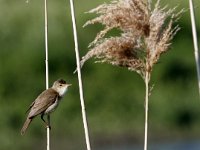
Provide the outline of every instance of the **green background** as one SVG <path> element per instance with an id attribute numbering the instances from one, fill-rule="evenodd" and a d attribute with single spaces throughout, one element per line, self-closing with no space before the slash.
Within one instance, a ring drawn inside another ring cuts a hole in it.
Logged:
<path id="1" fill-rule="evenodd" d="M 44 36 L 44 2 L 41 0 L 30 0 L 28 4 L 23 0 L 0 0 L 0 150 L 45 149 L 46 145 L 46 132 L 43 124 L 39 117 L 34 120 L 24 137 L 20 135 L 20 130 L 26 117 L 25 112 L 30 104 L 45 87 L 45 59 Z M 164 54 L 153 70 L 151 84 L 155 86 L 150 96 L 149 125 L 149 142 L 159 139 L 164 140 L 180 140 L 184 138 L 188 138 L 193 139 L 200 138 L 200 103 L 194 56 L 190 19 L 188 5 L 188 1 L 176 0 L 162 0 L 161 6 L 168 5 L 170 9 L 178 4 L 178 10 L 185 7 L 187 11 L 182 16 L 178 23 L 181 29 L 175 37 L 168 53 Z M 142 145 L 144 130 L 144 98 L 145 90 L 143 80 L 135 73 L 123 68 L 114 67 L 107 64 L 93 64 L 94 60 L 90 60 L 83 66 L 82 73 L 84 95 L 90 133 L 92 147 L 96 148 L 104 145 L 124 143 L 138 143 Z M 84 133 L 83 129 L 78 87 L 77 74 L 73 74 L 76 64 L 69 1 L 63 0 L 48 0 L 49 22 L 49 71 L 50 85 L 59 78 L 64 78 L 68 82 L 73 84 L 64 98 L 56 112 L 51 115 L 52 126 L 51 135 L 51 143 L 52 149 L 68 149 L 72 150 L 85 149 Z M 79 44 L 80 54 L 82 57 L 88 50 L 87 45 L 94 39 L 97 32 L 104 28 L 100 25 L 91 25 L 82 29 L 83 24 L 89 19 L 93 18 L 95 14 L 86 14 L 86 12 L 104 2 L 100 0 L 75 0 L 75 6 Z M 197 31 L 200 32 L 200 21 L 197 17 L 200 15 L 199 2 L 195 0 L 197 22 Z"/>

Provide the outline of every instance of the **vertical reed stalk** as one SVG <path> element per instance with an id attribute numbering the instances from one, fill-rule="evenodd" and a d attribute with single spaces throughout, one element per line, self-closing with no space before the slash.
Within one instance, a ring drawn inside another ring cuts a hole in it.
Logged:
<path id="1" fill-rule="evenodd" d="M 151 6 L 152 0 L 147 0 L 149 12 L 151 10 Z"/>
<path id="2" fill-rule="evenodd" d="M 147 70 L 146 72 L 145 79 L 145 92 L 146 90 L 145 95 L 145 128 L 144 143 L 144 150 L 147 150 L 148 142 L 148 110 L 149 96 L 149 84 L 150 74 Z"/>
<path id="3" fill-rule="evenodd" d="M 88 127 L 86 113 L 84 101 L 83 90 L 81 74 L 80 59 L 79 55 L 78 42 L 76 26 L 75 14 L 74 9 L 74 5 L 73 0 L 70 0 L 71 14 L 73 26 L 74 41 L 75 47 L 76 58 L 77 68 L 78 77 L 79 85 L 80 100 L 82 109 L 82 116 L 84 128 L 85 134 L 85 138 L 86 142 L 87 150 L 91 150 L 89 135 L 88 131 Z"/>
<path id="4" fill-rule="evenodd" d="M 197 72 L 198 80 L 199 94 L 200 96 L 200 64 L 198 48 L 198 41 L 196 28 L 195 17 L 193 2 L 192 0 L 189 0 L 190 12 L 191 19 L 192 29 L 193 36 L 194 52 L 195 57 Z"/>
<path id="5" fill-rule="evenodd" d="M 44 7 L 45 7 L 44 9 L 45 13 L 44 11 L 45 15 L 45 53 L 46 57 L 45 61 L 46 69 L 46 89 L 50 88 L 49 87 L 49 76 L 48 61 L 48 17 L 47 13 L 48 15 L 47 8 L 47 0 L 44 0 Z M 50 129 L 51 128 L 47 127 L 47 150 L 50 150 Z M 50 116 L 48 116 L 48 120 L 50 120 Z M 50 122 L 49 123 L 50 125 Z"/>
<path id="6" fill-rule="evenodd" d="M 45 61 L 46 67 L 46 89 L 50 88 L 49 87 L 49 76 L 48 61 L 48 19 L 47 12 L 48 14 L 47 9 L 47 0 L 43 0 L 45 1 L 45 51 L 46 57 Z"/>

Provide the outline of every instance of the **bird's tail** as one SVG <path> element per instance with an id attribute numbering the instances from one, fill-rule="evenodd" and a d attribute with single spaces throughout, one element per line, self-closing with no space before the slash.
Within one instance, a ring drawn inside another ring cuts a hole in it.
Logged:
<path id="1" fill-rule="evenodd" d="M 21 135 L 25 135 L 24 134 L 26 131 L 28 127 L 32 120 L 33 119 L 27 118 L 21 130 Z"/>

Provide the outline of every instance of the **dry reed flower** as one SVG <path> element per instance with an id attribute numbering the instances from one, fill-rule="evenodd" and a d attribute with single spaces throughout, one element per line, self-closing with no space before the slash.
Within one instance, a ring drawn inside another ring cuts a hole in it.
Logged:
<path id="1" fill-rule="evenodd" d="M 101 60 L 97 61 L 98 62 L 106 62 L 116 66 L 126 67 L 130 70 L 133 70 L 138 72 L 139 73 L 143 73 L 144 71 L 144 61 L 142 57 L 141 57 L 143 54 L 144 53 L 142 49 L 139 41 L 135 39 L 124 34 L 120 37 L 113 37 L 106 39 L 100 40 L 96 46 L 83 57 L 81 62 L 81 66 L 89 59 L 92 57 L 95 57 Z"/>
<path id="2" fill-rule="evenodd" d="M 111 4 L 105 4 L 101 5 L 94 9 L 88 12 L 91 13 L 95 13 L 100 15 L 100 16 L 88 21 L 84 26 L 84 27 L 90 24 L 100 23 L 104 25 L 105 25 L 105 29 L 100 32 L 96 37 L 96 38 L 92 43 L 91 45 L 94 44 L 100 39 L 105 36 L 105 34 L 109 31 L 114 28 L 118 28 L 122 30 L 124 32 L 130 32 L 135 35 L 141 36 L 142 35 L 148 35 L 149 33 L 149 26 L 148 19 L 149 21 L 148 9 L 145 3 L 141 0 L 120 0 L 118 1 L 114 1 L 113 0 Z"/>
<path id="3" fill-rule="evenodd" d="M 175 14 L 175 8 L 166 11 L 167 7 L 160 8 L 159 4 L 160 0 L 157 1 L 153 10 L 150 11 L 146 2 L 141 0 L 120 0 L 116 1 L 113 1 L 109 4 L 103 4 L 92 10 L 88 13 L 95 13 L 100 16 L 86 22 L 85 26 L 91 24 L 100 23 L 106 26 L 104 29 L 98 33 L 94 41 L 89 45 L 90 51 L 82 58 L 81 65 L 82 65 L 90 58 L 94 57 L 100 60 L 96 62 L 106 62 L 116 66 L 126 67 L 130 70 L 138 72 L 144 78 L 146 70 L 151 71 L 154 65 L 159 59 L 161 54 L 167 51 L 171 40 L 176 33 L 180 29 L 177 25 L 174 29 L 173 24 L 174 20 L 177 19 L 180 13 Z M 120 29 L 123 33 L 118 37 L 103 38 L 107 32 L 114 28 Z"/>

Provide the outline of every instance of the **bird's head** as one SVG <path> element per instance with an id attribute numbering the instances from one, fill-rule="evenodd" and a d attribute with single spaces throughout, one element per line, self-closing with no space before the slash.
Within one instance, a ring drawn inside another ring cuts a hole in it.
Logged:
<path id="1" fill-rule="evenodd" d="M 58 95 L 62 97 L 66 92 L 69 86 L 71 86 L 71 84 L 67 84 L 65 80 L 61 79 L 57 79 L 59 80 L 55 81 L 52 87 L 52 88 L 60 94 Z"/>

